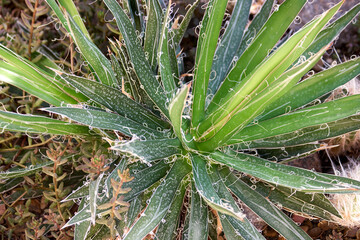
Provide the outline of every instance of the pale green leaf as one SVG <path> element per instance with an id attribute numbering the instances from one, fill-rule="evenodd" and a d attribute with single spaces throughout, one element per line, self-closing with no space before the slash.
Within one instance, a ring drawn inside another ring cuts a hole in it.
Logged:
<path id="1" fill-rule="evenodd" d="M 213 63 L 213 59 L 217 44 L 222 23 L 228 0 L 212 0 L 212 6 L 207 8 L 205 14 L 208 18 L 205 25 L 202 25 L 199 36 L 198 45 L 196 53 L 194 76 L 193 94 L 192 113 L 191 124 L 192 128 L 196 128 L 201 121 L 203 120 L 205 111 L 205 104 L 208 85 L 211 69 Z"/>
<path id="2" fill-rule="evenodd" d="M 88 127 L 83 126 L 65 122 L 58 120 L 49 118 L 42 116 L 19 114 L 11 112 L 0 111 L 0 127 L 5 130 L 19 131 L 31 133 L 53 134 L 62 135 L 79 135 L 86 136 L 90 135 Z"/>
<path id="3" fill-rule="evenodd" d="M 291 146 L 308 143 L 314 142 L 316 143 L 321 140 L 328 139 L 339 136 L 343 134 L 351 132 L 360 129 L 360 116 L 358 115 L 336 121 L 304 128 L 288 133 L 271 137 L 255 140 L 247 142 L 243 142 L 236 147 L 240 149 L 259 148 L 273 148 Z"/>
<path id="4" fill-rule="evenodd" d="M 276 8 L 274 12 L 259 32 L 255 32 L 256 36 L 252 37 L 253 40 L 243 53 L 224 81 L 214 97 L 207 110 L 207 114 L 212 113 L 213 109 L 217 109 L 218 105 L 226 95 L 228 95 L 229 91 L 241 83 L 244 78 L 249 76 L 250 73 L 255 69 L 261 70 L 261 68 L 256 68 L 266 57 L 285 32 L 288 27 L 306 2 L 306 0 L 300 0 L 296 1 L 286 1 Z M 249 34 L 254 34 L 250 32 Z"/>
<path id="5" fill-rule="evenodd" d="M 358 59 L 351 60 L 331 68 L 318 73 L 297 84 L 284 95 L 279 99 L 268 106 L 265 110 L 258 118 L 259 121 L 263 121 L 294 110 L 307 104 L 319 97 L 320 97 L 327 93 L 344 84 L 360 74 L 360 58 L 356 58 Z"/>
<path id="6" fill-rule="evenodd" d="M 252 0 L 244 0 L 242 1 L 237 1 L 228 24 L 219 44 L 215 52 L 215 56 L 213 61 L 212 70 L 210 77 L 209 87 L 210 93 L 215 93 L 222 81 L 226 76 L 234 61 L 237 51 L 242 43 L 244 30 L 248 22 L 248 17 Z"/>
<path id="7" fill-rule="evenodd" d="M 187 98 L 189 93 L 191 84 L 187 84 L 189 85 L 184 86 L 171 102 L 169 106 L 169 115 L 175 132 L 179 139 L 183 139 L 182 125 L 183 123 L 183 113 L 186 103 Z"/>
<path id="8" fill-rule="evenodd" d="M 360 95 L 354 95 L 350 96 L 324 103 L 298 110 L 297 111 L 274 118 L 263 121 L 245 128 L 232 137 L 233 138 L 226 143 L 231 144 L 249 141 L 271 137 L 282 134 L 287 134 L 304 128 L 318 125 L 322 128 L 328 129 L 327 124 L 356 114 L 360 111 Z M 304 134 L 298 134 L 301 136 Z"/>

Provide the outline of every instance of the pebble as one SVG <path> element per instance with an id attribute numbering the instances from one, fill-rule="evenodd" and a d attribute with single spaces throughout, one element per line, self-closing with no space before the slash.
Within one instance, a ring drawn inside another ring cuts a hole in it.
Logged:
<path id="1" fill-rule="evenodd" d="M 322 232 L 322 230 L 318 227 L 316 227 L 314 228 L 310 230 L 309 230 L 308 234 L 312 237 L 315 238 L 319 237 Z"/>
<path id="2" fill-rule="evenodd" d="M 303 225 L 299 227 L 301 228 L 306 232 L 308 232 L 309 228 L 309 226 L 307 225 Z"/>
<path id="3" fill-rule="evenodd" d="M 329 230 L 327 229 L 331 229 L 329 227 L 329 223 L 328 222 L 323 220 L 324 221 L 322 221 L 318 223 L 318 227 L 322 229 L 324 231 Z"/>
<path id="4" fill-rule="evenodd" d="M 278 233 L 273 229 L 268 227 L 268 229 L 267 227 L 264 231 L 264 235 L 267 237 L 274 237 L 278 236 Z"/>
<path id="5" fill-rule="evenodd" d="M 352 238 L 356 237 L 356 234 L 358 230 L 357 228 L 353 228 L 348 230 L 347 230 L 345 234 L 346 237 Z"/>

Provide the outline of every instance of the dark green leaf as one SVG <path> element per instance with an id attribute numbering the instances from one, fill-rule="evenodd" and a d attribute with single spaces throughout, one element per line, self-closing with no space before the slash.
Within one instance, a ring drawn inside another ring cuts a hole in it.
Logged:
<path id="1" fill-rule="evenodd" d="M 130 201 L 143 192 L 166 175 L 167 172 L 171 167 L 163 161 L 160 162 L 152 166 L 136 172 L 134 175 L 134 179 L 130 182 L 124 183 L 123 188 L 131 188 L 130 192 L 127 193 L 124 197 L 124 201 Z M 90 208 L 91 207 L 87 206 L 72 217 L 66 224 L 63 228 L 85 221 L 90 220 L 91 216 L 90 212 Z M 103 204 L 111 200 L 113 190 L 111 189 L 108 197 L 104 197 L 96 204 L 100 205 Z M 115 181 L 119 181 L 119 177 L 117 174 L 113 174 L 112 177 Z M 97 210 L 98 214 L 100 214 L 106 210 Z M 67 200 L 71 200 L 68 196 Z M 110 181 L 110 178 L 107 179 Z"/>
<path id="2" fill-rule="evenodd" d="M 215 152 L 210 154 L 210 158 L 218 162 L 226 165 L 237 170 L 253 176 L 276 185 L 292 188 L 295 190 L 306 192 L 333 193 L 352 193 L 360 191 L 360 182 L 350 179 L 333 175 L 314 172 L 312 171 L 276 163 L 250 155 L 246 154 L 228 151 L 228 154 L 220 152 Z"/>
<path id="3" fill-rule="evenodd" d="M 144 212 L 141 216 L 134 224 L 126 235 L 125 234 L 124 240 L 135 239 L 141 239 L 144 237 L 158 225 L 169 209 L 182 180 L 190 171 L 190 167 L 184 159 L 178 159 L 174 164 L 162 183 L 159 186 L 153 194 L 147 207 Z"/>
<path id="4" fill-rule="evenodd" d="M 159 66 L 159 70 L 161 78 L 161 81 L 163 85 L 165 92 L 166 95 L 168 99 L 172 99 L 174 96 L 176 88 L 175 80 L 173 74 L 170 58 L 170 50 L 172 49 L 169 49 L 168 26 L 170 23 L 170 10 L 171 6 L 169 5 L 167 10 L 165 14 L 163 24 L 159 41 L 159 46 L 158 50 L 157 55 Z"/>
<path id="5" fill-rule="evenodd" d="M 222 172 L 222 177 L 226 180 L 226 184 L 235 195 L 245 204 L 275 230 L 281 234 L 286 239 L 297 239 L 301 240 L 306 239 L 311 239 L 305 232 L 288 217 L 280 210 L 273 204 L 261 195 L 255 191 L 249 186 L 228 171 L 227 172 L 225 168 Z"/>
<path id="6" fill-rule="evenodd" d="M 75 88 L 82 92 L 83 94 L 87 96 L 92 100 L 112 110 L 125 117 L 127 117 L 141 124 L 146 124 L 148 127 L 156 129 L 164 130 L 164 128 L 170 128 L 169 124 L 164 121 L 143 107 L 138 103 L 134 101 L 120 91 L 116 89 L 103 84 L 80 77 L 74 75 L 62 74 L 61 76 L 67 81 Z"/>
<path id="7" fill-rule="evenodd" d="M 185 33 L 192 18 L 192 16 L 197 7 L 200 2 L 200 0 L 196 0 L 188 9 L 184 17 L 181 22 L 179 27 L 175 29 L 173 29 L 174 33 L 173 41 L 174 43 L 173 45 L 175 49 L 179 45 Z"/>
<path id="8" fill-rule="evenodd" d="M 247 240 L 258 239 L 263 239 L 263 236 L 257 230 L 250 222 L 247 218 L 240 220 L 228 215 L 226 217 L 221 213 L 219 214 L 221 222 L 229 222 L 229 226 L 228 231 L 225 230 L 226 237 L 229 239 L 237 239 L 241 236 L 243 238 Z M 220 198 L 226 200 L 226 204 L 232 207 L 236 211 L 241 211 L 236 203 L 233 198 L 231 193 L 227 189 L 220 176 L 218 170 L 218 166 L 212 165 L 210 170 L 211 172 L 210 177 L 213 183 L 213 186 Z M 230 231 L 234 229 L 234 232 Z"/>
<path id="9" fill-rule="evenodd" d="M 88 62 L 94 70 L 99 80 L 104 84 L 111 86 L 117 82 L 117 81 L 110 62 L 96 46 L 82 31 L 71 16 L 68 16 L 68 21 L 73 38 L 76 44 L 84 57 Z"/>
<path id="10" fill-rule="evenodd" d="M 191 198 L 190 217 L 189 221 L 188 238 L 190 239 L 207 240 L 208 238 L 208 208 L 205 202 L 200 196 L 198 193 L 194 183 L 192 183 L 191 194 Z"/>
<path id="11" fill-rule="evenodd" d="M 279 186 L 276 186 L 272 184 L 266 183 L 260 182 L 262 181 L 252 182 L 248 177 L 244 177 L 240 179 L 242 181 L 259 193 L 264 197 L 267 198 L 278 206 L 287 209 L 291 209 L 297 212 L 301 212 L 309 215 L 319 217 L 333 222 L 334 216 L 342 218 L 339 213 L 330 201 L 324 194 L 316 193 L 310 194 L 299 191 L 294 191 L 293 189 Z"/>
<path id="12" fill-rule="evenodd" d="M 147 1 L 147 7 L 148 15 L 147 13 L 148 20 L 146 25 L 145 38 L 144 46 L 144 50 L 147 55 L 147 58 L 151 67 L 154 72 L 156 71 L 157 63 L 157 55 L 159 43 L 159 39 L 161 34 L 161 30 L 162 16 L 163 15 L 161 7 L 158 1 L 158 0 Z"/>
<path id="13" fill-rule="evenodd" d="M 168 212 L 157 228 L 156 235 L 157 239 L 174 239 L 177 228 L 178 227 L 181 213 L 181 209 L 183 204 L 186 188 L 188 184 L 188 181 L 184 180 L 183 180 L 179 188 L 176 193 L 170 208 Z"/>
<path id="14" fill-rule="evenodd" d="M 149 128 L 130 119 L 116 114 L 103 111 L 94 110 L 86 109 L 73 108 L 63 107 L 64 108 L 58 107 L 60 108 L 47 108 L 41 109 L 49 112 L 59 114 L 67 117 L 73 120 L 91 127 L 103 129 L 116 130 L 128 136 L 137 136 L 143 138 L 152 138 L 156 136 L 163 136 L 163 133 L 161 133 L 156 130 Z"/>
<path id="15" fill-rule="evenodd" d="M 163 89 L 158 81 L 155 77 L 152 71 L 146 58 L 142 48 L 139 43 L 134 29 L 130 21 L 126 15 L 123 10 L 115 0 L 104 0 L 105 3 L 113 14 L 115 18 L 120 31 L 124 39 L 131 61 L 139 80 L 143 86 L 142 88 L 144 89 L 152 101 L 154 102 L 164 115 L 168 116 L 166 105 L 167 100 L 165 95 Z"/>
<path id="16" fill-rule="evenodd" d="M 177 154 L 180 154 L 182 150 L 181 143 L 178 139 L 171 139 L 167 138 L 165 139 L 147 140 L 143 141 L 134 139 L 134 140 L 123 143 L 118 143 L 111 147 L 112 150 L 128 153 L 144 161 L 149 162 L 161 159 L 170 157 Z"/>
<path id="17" fill-rule="evenodd" d="M 207 204 L 211 206 L 213 209 L 223 213 L 234 217 L 242 221 L 244 216 L 242 212 L 234 206 L 228 205 L 228 201 L 224 201 L 218 194 L 214 188 L 213 183 L 210 178 L 207 172 L 206 166 L 206 162 L 203 157 L 199 156 L 200 155 L 191 154 L 191 157 L 193 169 L 193 176 L 195 183 L 196 188 L 201 197 L 205 200 Z"/>

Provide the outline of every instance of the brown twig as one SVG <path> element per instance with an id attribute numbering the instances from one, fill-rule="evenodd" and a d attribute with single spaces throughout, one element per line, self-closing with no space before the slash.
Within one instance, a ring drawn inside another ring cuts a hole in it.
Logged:
<path id="1" fill-rule="evenodd" d="M 11 207 L 13 207 L 22 197 L 26 195 L 27 191 L 26 191 L 18 197 L 10 206 Z M 0 222 L 1 222 L 3 218 L 4 218 L 6 214 L 9 209 L 10 208 L 7 208 L 0 218 Z"/>
<path id="2" fill-rule="evenodd" d="M 35 3 L 32 19 L 30 31 L 29 43 L 28 48 L 29 59 L 31 62 L 31 49 L 33 34 L 34 26 L 36 18 L 37 9 L 39 0 L 36 0 Z"/>
<path id="3" fill-rule="evenodd" d="M 74 72 L 74 53 L 73 44 L 73 40 L 71 36 L 70 37 L 70 59 L 71 67 L 71 71 Z"/>
<path id="4" fill-rule="evenodd" d="M 14 148 L 4 149 L 0 149 L 0 152 L 8 152 L 21 150 L 35 148 L 33 147 L 38 147 L 46 144 L 53 140 L 56 137 L 54 136 L 49 139 L 45 141 L 40 143 L 27 146 L 19 148 Z"/>

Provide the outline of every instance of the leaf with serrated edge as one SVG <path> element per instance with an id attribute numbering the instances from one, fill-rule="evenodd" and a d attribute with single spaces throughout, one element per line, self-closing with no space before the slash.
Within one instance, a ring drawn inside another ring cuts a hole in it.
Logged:
<path id="1" fill-rule="evenodd" d="M 92 127 L 103 129 L 116 130 L 128 136 L 135 136 L 148 138 L 152 138 L 156 136 L 161 137 L 164 133 L 159 132 L 156 130 L 149 128 L 130 119 L 117 114 L 101 111 L 95 110 L 63 107 L 57 107 L 55 108 L 43 108 L 42 110 L 62 115 L 67 117 L 73 120 L 86 125 Z"/>
<path id="2" fill-rule="evenodd" d="M 271 137 L 282 134 L 286 134 L 304 128 L 318 125 L 325 124 L 324 128 L 327 128 L 326 124 L 335 121 L 357 114 L 360 110 L 360 95 L 354 95 L 346 97 L 298 110 L 297 111 L 274 118 L 263 121 L 245 128 L 233 136 L 226 144 L 230 145 L 231 144 Z"/>
<path id="3" fill-rule="evenodd" d="M 170 15 L 169 17 L 171 7 L 171 3 L 169 3 L 167 10 L 165 14 L 161 33 L 159 41 L 159 45 L 157 55 L 159 66 L 159 70 L 161 78 L 161 81 L 165 91 L 165 93 L 168 99 L 172 99 L 175 93 L 176 87 L 175 81 L 172 70 L 171 63 L 169 60 L 170 57 L 169 52 L 170 51 L 168 41 L 169 41 L 168 36 L 168 26 L 170 23 Z"/>
<path id="4" fill-rule="evenodd" d="M 192 181 L 191 196 L 191 200 L 190 215 L 189 224 L 188 235 L 189 239 L 207 240 L 208 236 L 208 210 L 207 206 L 205 202 L 200 196 L 197 192 L 197 190 L 194 183 Z"/>
<path id="5" fill-rule="evenodd" d="M 248 15 L 252 1 L 250 0 L 244 0 L 242 1 L 237 1 L 232 13 L 231 17 L 219 44 L 216 50 L 215 55 L 213 62 L 212 69 L 212 73 L 210 76 L 211 82 L 210 80 L 209 85 L 210 93 L 214 93 L 217 89 L 221 82 L 226 76 L 231 65 L 234 60 L 234 56 L 236 56 L 237 51 L 242 43 L 244 30 L 248 21 Z"/>
<path id="6" fill-rule="evenodd" d="M 163 15 L 161 7 L 158 1 L 159 0 L 154 0 L 152 1 L 148 1 L 147 5 L 148 9 L 148 15 L 147 13 L 148 21 L 146 27 L 144 45 L 144 50 L 146 54 L 147 52 L 147 57 L 150 65 L 151 65 L 153 71 L 156 71 L 155 70 L 157 66 L 157 62 L 156 62 L 160 35 L 161 31 L 161 27 L 162 15 Z"/>
<path id="7" fill-rule="evenodd" d="M 302 229 L 298 227 L 295 223 L 273 204 L 255 191 L 249 186 L 240 180 L 228 171 L 228 169 L 224 169 L 221 173 L 222 177 L 226 180 L 226 184 L 235 195 L 245 204 L 267 223 L 275 230 L 281 234 L 286 239 L 311 239 Z"/>
<path id="8" fill-rule="evenodd" d="M 192 18 L 192 16 L 197 7 L 200 2 L 200 0 L 196 0 L 188 9 L 178 28 L 173 29 L 174 33 L 174 34 L 173 40 L 174 44 L 175 49 L 180 43 L 185 33 Z"/>
<path id="9" fill-rule="evenodd" d="M 190 167 L 184 159 L 178 159 L 174 164 L 167 175 L 163 181 L 152 195 L 150 201 L 145 210 L 138 220 L 134 224 L 129 230 L 129 232 L 124 236 L 124 240 L 141 239 L 144 237 L 158 225 L 163 217 L 165 216 L 167 211 L 170 207 L 174 197 L 176 191 L 179 187 L 182 180 L 190 171 Z"/>
<path id="10" fill-rule="evenodd" d="M 224 201 L 216 192 L 213 186 L 210 178 L 207 172 L 206 167 L 206 162 L 203 157 L 199 156 L 200 155 L 190 154 L 193 168 L 193 176 L 195 183 L 196 188 L 201 197 L 205 200 L 207 204 L 211 206 L 214 209 L 225 214 L 232 216 L 242 221 L 244 217 L 243 213 L 236 209 L 227 202 L 229 201 Z"/>
<path id="11" fill-rule="evenodd" d="M 89 202 L 91 217 L 92 218 L 90 220 L 93 226 L 95 223 L 96 216 L 97 202 L 99 187 L 100 181 L 104 175 L 103 173 L 99 175 L 97 179 L 90 182 L 89 189 Z"/>
<path id="12" fill-rule="evenodd" d="M 71 32 L 73 38 L 76 44 L 84 57 L 88 62 L 94 70 L 97 76 L 99 81 L 100 81 L 104 84 L 111 86 L 117 82 L 116 79 L 115 74 L 113 70 L 110 62 L 90 39 L 83 33 L 79 27 L 75 22 L 71 16 L 67 16 L 68 18 L 68 22 Z"/>
<path id="13" fill-rule="evenodd" d="M 112 150 L 128 153 L 134 156 L 139 158 L 144 161 L 150 162 L 152 161 L 170 157 L 177 154 L 180 154 L 182 150 L 181 143 L 178 139 L 170 139 L 166 138 L 168 139 L 164 139 L 148 140 L 144 141 L 136 139 L 131 140 L 124 143 L 118 143 L 111 147 Z"/>
<path id="14" fill-rule="evenodd" d="M 80 77 L 63 73 L 60 73 L 62 77 L 74 87 L 87 96 L 92 100 L 114 111 L 123 116 L 125 116 L 133 120 L 142 124 L 145 124 L 149 127 L 156 129 L 163 130 L 170 127 L 168 123 L 158 117 L 151 112 L 146 109 L 138 103 L 134 101 L 120 91 L 116 89 L 106 85 Z"/>
<path id="15" fill-rule="evenodd" d="M 188 181 L 184 180 L 183 180 L 179 188 L 176 193 L 171 206 L 168 212 L 159 225 L 157 229 L 156 234 L 157 239 L 174 239 L 177 228 L 179 224 L 181 211 L 181 208 L 183 204 L 186 188 L 188 184 Z"/>
<path id="16" fill-rule="evenodd" d="M 308 57 L 312 55 L 310 54 L 316 52 L 324 46 L 328 44 L 336 38 L 343 30 L 356 16 L 359 13 L 360 9 L 360 4 L 357 4 L 357 5 L 347 12 L 341 17 L 327 26 L 327 27 L 320 32 L 314 41 L 306 50 L 304 54 L 304 55 L 307 59 Z"/>
<path id="17" fill-rule="evenodd" d="M 228 216 L 224 214 L 219 213 L 219 216 L 222 224 L 224 228 L 224 233 L 227 239 L 230 240 L 236 240 L 240 239 L 249 240 L 265 240 L 264 236 L 248 221 L 245 222 L 247 222 L 247 226 L 245 225 L 239 220 L 230 216 Z"/>
<path id="18" fill-rule="evenodd" d="M 293 211 L 300 212 L 313 216 L 319 217 L 326 220 L 332 221 L 334 218 L 334 216 L 341 218 L 341 216 L 337 210 L 330 201 L 324 194 L 316 193 L 309 194 L 300 191 L 296 191 L 292 189 L 258 181 L 259 182 L 253 183 L 248 177 L 244 177 L 240 179 L 251 187 L 253 186 L 254 190 L 272 202 L 280 205 L 286 209 L 292 209 Z"/>
<path id="19" fill-rule="evenodd" d="M 150 98 L 157 106 L 165 116 L 169 116 L 166 107 L 167 100 L 163 89 L 158 81 L 155 77 L 144 54 L 143 50 L 138 41 L 137 36 L 133 27 L 130 21 L 118 3 L 114 0 L 103 0 L 113 14 L 120 31 L 124 39 L 129 54 L 131 59 L 132 64 L 139 79 L 143 87 L 147 94 Z"/>
<path id="20" fill-rule="evenodd" d="M 240 220 L 228 215 L 227 214 L 226 218 L 237 233 L 238 234 L 245 239 L 263 239 L 262 235 L 258 232 L 254 225 L 253 226 L 247 218 L 245 218 L 240 221 Z M 240 211 L 240 210 L 237 204 L 221 179 L 217 167 L 219 166 L 215 165 L 211 165 L 210 171 L 208 171 L 212 173 L 209 175 L 213 184 L 214 189 L 221 199 L 226 199 L 228 204 L 234 209 L 236 209 L 236 211 Z M 222 221 L 221 217 L 220 218 Z"/>
<path id="21" fill-rule="evenodd" d="M 251 175 L 255 177 L 274 184 L 291 188 L 295 190 L 306 192 L 333 193 L 352 193 L 360 191 L 360 182 L 355 180 L 328 174 L 314 172 L 312 171 L 276 163 L 250 155 L 231 151 L 226 154 L 219 151 L 209 154 L 209 159 L 224 164 L 241 172 Z"/>
<path id="22" fill-rule="evenodd" d="M 91 222 L 89 221 L 85 221 L 81 223 L 76 225 L 75 227 L 74 234 L 74 240 L 82 240 L 86 239 L 87 236 L 90 230 L 91 226 Z M 80 211 L 81 210 L 86 206 L 85 201 L 85 199 L 82 199 L 79 206 L 78 210 Z"/>

